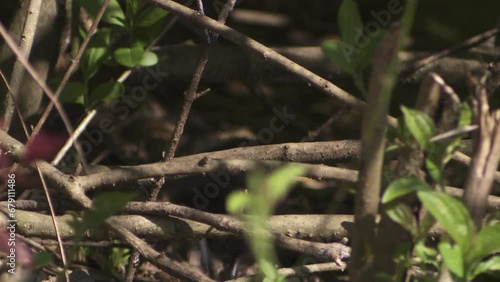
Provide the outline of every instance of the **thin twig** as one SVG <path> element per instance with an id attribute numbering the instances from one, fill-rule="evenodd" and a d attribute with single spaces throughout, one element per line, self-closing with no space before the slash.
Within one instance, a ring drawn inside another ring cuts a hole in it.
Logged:
<path id="1" fill-rule="evenodd" d="M 470 125 L 448 131 L 435 136 L 428 140 L 431 142 L 439 142 L 452 138 L 456 137 L 461 135 L 468 134 L 478 129 L 478 125 Z"/>
<path id="2" fill-rule="evenodd" d="M 11 97 L 14 101 L 14 105 L 19 117 L 23 131 L 24 132 L 26 137 L 28 138 L 29 136 L 29 132 L 25 122 L 22 114 L 14 97 L 11 94 Z M 0 75 L 6 86 L 9 94 L 13 93 L 12 92 L 10 86 L 10 85 L 6 79 L 6 78 L 2 71 L 0 69 Z M 6 132 L 8 131 L 6 130 L 5 130 Z"/>
<path id="3" fill-rule="evenodd" d="M 205 67 L 208 61 L 209 50 L 212 43 L 210 36 L 207 29 L 205 30 L 207 45 L 204 47 L 190 84 L 187 90 L 184 94 L 184 101 L 182 109 L 175 127 L 167 154 L 164 158 L 164 162 L 171 160 L 174 156 L 176 151 L 191 109 L 192 105 L 196 99 L 204 94 L 198 95 L 197 90 Z M 134 267 L 135 261 L 139 259 L 138 251 L 134 251 L 131 256 L 129 262 L 129 266 L 127 272 L 127 282 L 132 281 L 136 267 Z M 165 177 L 161 175 L 160 179 L 156 180 L 156 184 L 150 196 L 149 201 L 156 201 L 160 191 L 165 181 Z M 198 8 L 199 12 L 204 16 L 203 0 L 197 0 Z M 227 0 L 231 2 L 235 0 Z"/>
<path id="4" fill-rule="evenodd" d="M 53 205 L 52 206 L 52 201 L 43 175 L 41 171 L 36 162 L 35 161 L 35 166 L 43 186 L 46 198 L 48 203 L 51 216 L 58 244 L 60 251 L 61 259 L 63 263 L 64 269 L 64 273 L 66 281 L 68 282 L 70 281 L 69 276 L 68 267 L 69 267 L 68 263 L 62 242 L 58 225 L 55 219 L 56 217 Z"/>
<path id="5" fill-rule="evenodd" d="M 308 132 L 307 136 L 302 139 L 301 142 L 309 142 L 313 141 L 317 138 L 320 133 L 326 130 L 331 127 L 334 122 L 338 120 L 339 116 L 340 117 L 348 111 L 345 110 L 341 110 L 334 114 L 324 122 L 317 128 L 316 129 L 309 132 Z"/>
<path id="6" fill-rule="evenodd" d="M 304 278 L 316 273 L 328 272 L 335 271 L 344 271 L 346 268 L 345 264 L 340 266 L 336 263 L 319 263 L 317 264 L 313 264 L 296 266 L 289 268 L 282 268 L 278 269 L 278 275 L 284 276 L 288 278 L 293 277 L 297 277 Z M 226 280 L 226 282 L 249 282 L 256 281 L 256 275 L 252 275 L 230 280 Z"/>
<path id="7" fill-rule="evenodd" d="M 216 38 L 211 38 L 206 30 L 207 38 L 207 45 L 204 46 L 190 84 L 184 95 L 184 101 L 180 115 L 175 127 L 167 153 L 163 161 L 166 162 L 170 160 L 174 157 L 181 137 L 183 132 L 193 103 L 200 95 L 197 94 L 197 89 L 207 63 L 211 45 L 216 42 Z M 224 7 L 218 18 L 217 23 L 224 26 L 227 17 L 234 6 L 236 0 L 227 0 L 227 3 Z M 161 184 L 165 182 L 163 178 L 162 180 L 158 181 L 158 185 L 152 191 L 150 199 L 152 201 L 156 201 L 162 186 Z M 203 5 L 201 0 L 198 1 L 199 14 L 204 15 Z M 183 5 L 178 5 L 180 6 L 185 8 Z"/>
<path id="8" fill-rule="evenodd" d="M 205 29 L 206 39 L 206 46 L 204 46 L 196 68 L 190 84 L 187 90 L 184 94 L 184 100 L 182 109 L 172 135 L 172 138 L 168 150 L 168 152 L 163 161 L 166 162 L 173 158 L 177 149 L 179 142 L 184 130 L 192 105 L 196 99 L 205 94 L 198 95 L 197 91 L 199 83 L 203 74 L 204 69 L 208 61 L 210 46 L 215 40 L 212 41 L 207 29 Z M 162 187 L 165 182 L 165 178 L 163 175 L 160 179 L 156 180 L 156 185 L 150 195 L 149 201 L 156 201 Z M 138 252 L 136 251 L 132 253 L 128 268 L 127 279 L 131 279 L 135 271 L 135 267 L 133 267 L 133 260 L 138 260 Z M 198 8 L 199 12 L 204 16 L 203 0 L 197 0 Z M 232 6 L 229 7 L 231 10 L 234 5 L 235 0 L 228 0 L 228 4 L 232 2 Z M 223 20 L 221 21 L 225 22 L 225 18 L 220 20 Z"/>
<path id="9" fill-rule="evenodd" d="M 66 281 L 69 281 L 69 275 L 67 271 L 66 271 L 68 266 L 66 257 L 64 251 L 62 247 L 62 241 L 58 227 L 55 218 L 55 212 L 49 192 L 41 171 L 35 162 L 36 171 L 38 172 L 46 197 L 48 203 L 51 216 L 55 230 L 56 235 L 60 250 L 60 256 L 64 266 L 65 270 L 65 277 Z M 29 133 L 25 122 L 21 112 L 19 110 L 17 103 L 14 104 L 16 109 L 23 129 L 26 137 L 29 137 Z M 9 174 L 13 172 L 17 169 L 18 165 L 19 164 L 15 163 L 10 170 Z M 10 89 L 10 84 L 5 81 L 7 87 L 10 93 L 12 93 Z M 0 70 L 0 74 L 4 80 L 5 78 Z M 4 184 L 7 185 L 7 183 Z"/>
<path id="10" fill-rule="evenodd" d="M 422 70 L 428 69 L 433 66 L 434 66 L 437 61 L 456 52 L 471 48 L 498 34 L 500 31 L 498 28 L 494 28 L 483 33 L 468 39 L 460 44 L 433 54 L 412 64 L 412 66 L 404 71 L 401 75 L 407 79 L 412 76 L 417 72 L 422 72 Z"/>
<path id="11" fill-rule="evenodd" d="M 88 113 L 82 121 L 68 139 L 64 145 L 59 151 L 51 163 L 53 165 L 57 166 L 67 152 L 71 147 L 75 141 L 85 130 L 87 126 L 95 116 L 97 113 L 96 109 L 94 109 L 88 112 Z"/>

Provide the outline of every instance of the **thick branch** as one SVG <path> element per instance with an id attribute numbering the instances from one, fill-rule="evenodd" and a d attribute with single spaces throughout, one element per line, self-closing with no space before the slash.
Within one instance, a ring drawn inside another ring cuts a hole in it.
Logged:
<path id="1" fill-rule="evenodd" d="M 479 132 L 477 132 L 474 156 L 469 173 L 465 189 L 464 200 L 471 214 L 477 228 L 481 228 L 486 208 L 487 199 L 490 193 L 495 174 L 500 160 L 500 111 L 489 112 L 488 98 L 483 85 L 477 94 L 476 110 L 477 116 L 477 122 L 479 126 Z"/>
<path id="2" fill-rule="evenodd" d="M 294 162 L 320 162 L 325 163 L 350 159 L 357 155 L 359 151 L 359 141 L 346 140 L 346 141 L 315 142 L 307 143 L 290 143 L 250 147 L 245 147 L 213 152 L 197 154 L 185 157 L 174 158 L 167 163 L 158 163 L 148 164 L 131 167 L 120 167 L 104 172 L 75 178 L 86 189 L 92 189 L 106 185 L 110 185 L 162 175 L 171 176 L 196 173 L 204 170 L 208 173 L 210 166 L 205 169 L 203 164 L 210 159 L 226 159 L 265 160 L 276 160 Z M 212 162 L 215 166 L 217 162 Z"/>

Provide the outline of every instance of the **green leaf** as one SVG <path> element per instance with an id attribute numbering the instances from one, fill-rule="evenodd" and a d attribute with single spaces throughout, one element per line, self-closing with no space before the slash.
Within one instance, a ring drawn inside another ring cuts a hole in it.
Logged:
<path id="1" fill-rule="evenodd" d="M 102 18 L 102 21 L 107 23 L 116 25 L 124 27 L 125 25 L 125 16 L 122 9 L 117 0 L 110 0 L 107 8 Z M 78 0 L 79 4 L 91 15 L 91 17 L 95 19 L 105 0 Z"/>
<path id="2" fill-rule="evenodd" d="M 34 255 L 34 266 L 37 270 L 38 269 L 54 264 L 54 262 L 50 253 L 46 252 L 36 252 Z"/>
<path id="3" fill-rule="evenodd" d="M 86 231 L 95 228 L 101 224 L 105 222 L 105 220 L 111 216 L 116 213 L 135 197 L 135 194 L 131 193 L 115 192 L 109 192 L 98 195 L 93 201 L 91 209 L 84 211 L 83 215 L 80 221 L 76 221 L 71 224 L 74 228 L 75 232 L 74 242 L 79 242 L 84 235 Z"/>
<path id="4" fill-rule="evenodd" d="M 93 77 L 101 66 L 103 62 L 109 54 L 110 50 L 110 29 L 104 28 L 100 28 L 94 35 L 90 41 L 87 48 L 83 54 L 79 65 L 82 72 L 86 81 Z"/>
<path id="5" fill-rule="evenodd" d="M 405 124 L 404 117 L 400 117 L 399 119 L 398 117 L 397 132 L 397 133 L 403 143 L 408 144 L 410 140 L 411 134 L 408 128 Z"/>
<path id="6" fill-rule="evenodd" d="M 112 250 L 111 256 L 110 258 L 112 267 L 111 270 L 113 270 L 127 265 L 130 257 L 130 250 L 129 248 L 125 248 L 113 247 Z"/>
<path id="7" fill-rule="evenodd" d="M 415 244 L 415 246 L 412 253 L 424 263 L 427 264 L 432 264 L 437 267 L 438 265 L 437 259 L 438 252 L 433 248 L 427 247 L 425 244 L 425 240 L 421 240 Z"/>
<path id="8" fill-rule="evenodd" d="M 124 85 L 121 83 L 117 81 L 109 81 L 101 84 L 96 87 L 92 92 L 90 98 L 90 102 L 92 103 L 98 101 L 98 102 L 102 102 L 111 101 L 119 97 L 124 93 L 125 89 Z"/>
<path id="9" fill-rule="evenodd" d="M 461 148 L 462 148 L 462 146 L 461 142 L 462 138 L 460 137 L 452 140 L 448 143 L 444 151 L 445 151 L 442 160 L 443 165 L 446 165 L 453 157 L 455 152 Z"/>
<path id="10" fill-rule="evenodd" d="M 99 195 L 93 200 L 92 205 L 92 209 L 100 214 L 101 218 L 107 218 L 117 212 L 121 209 L 136 196 L 134 193 L 114 192 L 107 192 Z"/>
<path id="11" fill-rule="evenodd" d="M 434 134 L 435 130 L 435 126 L 433 121 L 429 116 L 422 112 L 407 108 L 402 105 L 401 109 L 403 113 L 404 117 L 405 124 L 408 129 L 412 135 L 422 148 L 426 148 L 429 140 Z"/>
<path id="12" fill-rule="evenodd" d="M 343 70 L 353 75 L 355 74 L 355 63 L 353 60 L 353 55 L 355 51 L 353 46 L 343 42 L 332 40 L 326 40 L 322 45 L 322 49 L 323 51 L 333 64 L 337 66 Z"/>
<path id="13" fill-rule="evenodd" d="M 459 278 L 463 278 L 465 274 L 463 255 L 460 246 L 457 245 L 453 246 L 447 241 L 443 241 L 438 244 L 438 249 L 442 256 L 445 263 L 449 270 L 459 277 Z"/>
<path id="14" fill-rule="evenodd" d="M 134 26 L 139 27 L 149 27 L 153 25 L 166 19 L 168 12 L 163 9 L 157 7 L 151 6 L 149 7 L 148 7 L 142 11 L 135 17 L 134 22 Z"/>
<path id="15" fill-rule="evenodd" d="M 400 146 L 397 144 L 391 144 L 393 145 L 389 145 L 385 150 L 385 154 L 388 156 L 392 156 L 393 153 L 400 149 Z"/>
<path id="16" fill-rule="evenodd" d="M 267 186 L 269 190 L 269 194 L 274 204 L 274 202 L 281 198 L 286 194 L 289 189 L 299 176 L 303 175 L 305 172 L 304 168 L 294 164 L 290 164 L 280 168 L 274 171 L 267 179 Z"/>
<path id="17" fill-rule="evenodd" d="M 139 63 L 138 65 L 146 67 L 149 66 L 153 66 L 157 64 L 158 62 L 158 58 L 156 54 L 150 51 L 145 51 L 142 58 Z"/>
<path id="18" fill-rule="evenodd" d="M 364 36 L 363 31 L 364 26 L 359 11 L 357 4 L 352 0 L 343 0 L 338 13 L 338 24 L 341 37 L 342 41 L 349 45 L 355 46 L 360 36 Z"/>
<path id="19" fill-rule="evenodd" d="M 478 264 L 471 272 L 467 277 L 467 281 L 472 281 L 475 277 L 481 274 L 485 273 L 500 272 L 500 255 L 496 255 Z"/>
<path id="20" fill-rule="evenodd" d="M 128 48 L 121 48 L 117 49 L 114 53 L 114 57 L 117 62 L 122 65 L 129 68 L 132 68 L 136 66 L 140 65 L 144 55 L 144 49 L 140 46 L 134 46 L 136 47 Z"/>
<path id="21" fill-rule="evenodd" d="M 392 203 L 384 207 L 384 208 L 388 216 L 395 222 L 399 224 L 412 235 L 413 238 L 417 238 L 418 234 L 418 227 L 415 215 L 411 208 L 407 204 L 401 203 Z"/>
<path id="22" fill-rule="evenodd" d="M 469 256 L 467 257 L 467 261 L 474 263 L 475 261 L 484 259 L 487 256 L 496 253 L 500 253 L 500 224 L 499 223 L 495 224 L 487 225 L 480 230 L 476 237 Z"/>
<path id="23" fill-rule="evenodd" d="M 474 225 L 471 219 L 468 211 L 462 202 L 444 193 L 432 191 L 420 191 L 416 193 L 423 204 L 437 221 L 459 245 L 463 252 L 467 252 L 469 248 L 474 232 Z"/>
<path id="24" fill-rule="evenodd" d="M 466 102 L 462 102 L 460 108 L 459 118 L 459 122 L 458 126 L 461 127 L 463 127 L 471 124 L 472 120 L 472 111 L 468 103 Z"/>
<path id="25" fill-rule="evenodd" d="M 59 100 L 63 103 L 67 103 L 80 104 L 84 105 L 85 100 L 85 96 L 87 93 L 87 89 L 86 85 L 80 82 L 73 81 L 69 81 L 64 88 L 61 93 L 59 97 Z"/>
<path id="26" fill-rule="evenodd" d="M 232 192 L 228 197 L 226 201 L 226 209 L 229 213 L 234 214 L 239 214 L 245 207 L 248 203 L 249 199 L 247 194 L 243 192 L 239 191 L 235 191 L 237 192 Z"/>
<path id="27" fill-rule="evenodd" d="M 154 10 L 148 10 L 149 8 L 139 14 L 140 17 L 138 19 L 140 25 L 134 24 L 132 27 L 132 31 L 131 35 L 133 39 L 133 44 L 139 44 L 145 47 L 149 45 L 161 32 L 163 30 L 168 17 L 168 15 L 164 12 L 158 11 L 156 7 Z M 150 19 L 146 16 L 142 15 L 142 13 L 154 13 L 153 18 Z M 163 14 L 166 16 L 161 16 Z"/>
<path id="28" fill-rule="evenodd" d="M 428 190 L 432 190 L 432 188 L 425 182 L 417 178 L 411 177 L 404 177 L 397 179 L 390 184 L 387 188 L 382 198 L 382 204 L 386 204 L 397 199 L 406 195 L 417 191 Z"/>
<path id="29" fill-rule="evenodd" d="M 444 178 L 442 169 L 440 165 L 429 158 L 426 158 L 425 161 L 425 165 L 426 169 L 431 177 L 436 183 L 441 184 L 444 182 Z"/>

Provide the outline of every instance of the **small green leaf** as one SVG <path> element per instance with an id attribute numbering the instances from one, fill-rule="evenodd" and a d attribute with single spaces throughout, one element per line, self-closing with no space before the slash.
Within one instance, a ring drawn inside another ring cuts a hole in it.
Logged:
<path id="1" fill-rule="evenodd" d="M 355 51 L 355 47 L 346 43 L 338 41 L 332 40 L 326 40 L 322 45 L 322 49 L 323 51 L 333 64 L 337 66 L 343 70 L 353 75 L 355 74 L 355 63 L 353 60 Z"/>
<path id="2" fill-rule="evenodd" d="M 114 247 L 112 250 L 110 259 L 112 268 L 110 270 L 116 269 L 120 267 L 126 266 L 130 257 L 130 250 L 131 249 L 127 248 Z"/>
<path id="3" fill-rule="evenodd" d="M 116 25 L 124 27 L 125 25 L 125 16 L 121 7 L 117 0 L 110 0 L 107 8 L 103 16 L 102 21 L 107 23 Z M 78 0 L 79 4 L 94 18 L 96 17 L 99 11 L 104 4 L 104 0 Z"/>
<path id="4" fill-rule="evenodd" d="M 85 97 L 86 94 L 87 96 L 87 90 L 86 85 L 80 82 L 73 81 L 69 81 L 66 85 L 64 89 L 62 91 L 59 97 L 59 100 L 63 103 L 67 103 L 80 104 L 84 105 Z"/>
<path id="5" fill-rule="evenodd" d="M 441 184 L 443 183 L 444 179 L 443 172 L 441 166 L 430 158 L 426 158 L 425 161 L 425 165 L 426 169 L 431 177 L 436 183 Z"/>
<path id="6" fill-rule="evenodd" d="M 105 219 L 119 211 L 121 209 L 136 196 L 132 193 L 116 192 L 107 192 L 99 195 L 93 200 L 92 205 L 92 210 L 98 213 L 101 218 Z"/>
<path id="7" fill-rule="evenodd" d="M 246 193 L 239 191 L 235 191 L 237 192 L 232 192 L 228 197 L 226 201 L 226 209 L 229 213 L 234 214 L 238 214 L 244 209 L 248 202 L 249 201 L 248 196 Z"/>
<path id="8" fill-rule="evenodd" d="M 360 36 L 364 36 L 363 31 L 364 26 L 359 11 L 357 4 L 352 0 L 343 0 L 338 13 L 338 24 L 341 37 L 342 41 L 347 44 L 355 46 L 358 42 Z"/>
<path id="9" fill-rule="evenodd" d="M 110 29 L 104 28 L 100 28 L 94 35 L 90 41 L 87 48 L 83 54 L 79 65 L 82 72 L 86 81 L 93 77 L 100 67 L 105 59 L 108 57 L 110 51 L 109 47 L 110 43 Z"/>
<path id="10" fill-rule="evenodd" d="M 469 104 L 466 102 L 462 102 L 460 108 L 459 118 L 459 122 L 458 126 L 461 127 L 463 127 L 471 124 L 472 120 L 472 111 Z"/>
<path id="11" fill-rule="evenodd" d="M 406 144 L 409 144 L 411 134 L 406 125 L 404 119 L 404 117 L 400 117 L 399 119 L 398 117 L 397 132 L 397 133 L 402 142 Z"/>
<path id="12" fill-rule="evenodd" d="M 134 21 L 134 25 L 137 27 L 148 27 L 166 19 L 168 12 L 163 9 L 157 7 L 151 6 L 152 7 L 148 7 L 142 11 L 135 17 Z"/>
<path id="13" fill-rule="evenodd" d="M 168 16 L 167 12 L 161 9 L 153 7 L 150 7 L 140 13 L 135 20 L 139 21 L 132 26 L 132 31 L 131 35 L 133 39 L 134 44 L 139 44 L 143 46 L 148 46 L 160 33 L 164 28 Z M 151 18 L 148 17 L 148 14 L 152 14 Z"/>
<path id="14" fill-rule="evenodd" d="M 477 260 L 482 260 L 487 256 L 496 253 L 500 253 L 500 223 L 495 224 L 487 225 L 480 230 L 476 237 L 470 254 L 467 258 L 469 262 L 474 262 Z"/>
<path id="15" fill-rule="evenodd" d="M 429 116 L 422 112 L 407 108 L 402 105 L 401 109 L 403 113 L 406 126 L 412 135 L 422 148 L 426 148 L 429 140 L 434 134 L 435 130 L 435 126 L 433 121 Z"/>
<path id="16" fill-rule="evenodd" d="M 438 244 L 438 249 L 442 256 L 445 263 L 449 270 L 459 277 L 463 278 L 465 273 L 463 257 L 462 252 L 459 245 L 452 246 L 448 241 L 443 241 Z"/>
<path id="17" fill-rule="evenodd" d="M 96 87 L 92 92 L 90 98 L 91 103 L 96 101 L 101 102 L 111 101 L 119 97 L 124 93 L 125 89 L 124 85 L 121 83 L 117 81 L 109 81 L 101 84 Z"/>
<path id="18" fill-rule="evenodd" d="M 462 202 L 444 193 L 432 191 L 420 191 L 416 193 L 423 204 L 437 221 L 459 245 L 463 252 L 467 252 L 469 248 L 474 232 L 474 225 L 471 219 L 468 211 Z"/>
<path id="19" fill-rule="evenodd" d="M 442 161 L 443 165 L 446 165 L 453 157 L 455 152 L 461 148 L 462 148 L 462 144 L 461 142 L 462 138 L 456 138 L 447 143 Z"/>
<path id="20" fill-rule="evenodd" d="M 382 204 L 386 204 L 397 199 L 406 195 L 417 191 L 428 190 L 432 190 L 432 188 L 425 182 L 417 178 L 409 177 L 404 177 L 395 180 L 388 186 L 382 198 Z"/>
<path id="21" fill-rule="evenodd" d="M 438 264 L 436 258 L 438 254 L 438 252 L 433 248 L 427 247 L 425 244 L 425 240 L 421 240 L 415 244 L 414 251 L 413 249 L 413 254 L 418 258 L 424 263 L 428 264 L 432 264 L 435 266 L 439 265 Z"/>
<path id="22" fill-rule="evenodd" d="M 267 179 L 269 194 L 272 198 L 272 201 L 275 202 L 276 201 L 285 195 L 294 182 L 296 182 L 297 177 L 302 175 L 305 171 L 303 168 L 297 165 L 291 164 L 280 168 L 274 171 Z"/>
<path id="23" fill-rule="evenodd" d="M 407 205 L 403 203 L 392 203 L 385 206 L 383 206 L 388 216 L 395 222 L 399 224 L 412 235 L 413 238 L 417 238 L 418 234 L 418 227 L 416 219 L 414 213 L 411 208 Z"/>
<path id="24" fill-rule="evenodd" d="M 54 264 L 54 262 L 50 253 L 46 252 L 36 252 L 34 255 L 34 265 L 36 269 L 39 269 Z"/>
<path id="25" fill-rule="evenodd" d="M 153 66 L 157 64 L 158 62 L 158 58 L 156 54 L 150 51 L 145 51 L 142 58 L 139 63 L 138 65 L 146 67 L 149 66 Z"/>
<path id="26" fill-rule="evenodd" d="M 91 209 L 84 211 L 82 218 L 78 221 L 74 221 L 72 225 L 75 231 L 74 241 L 79 242 L 84 235 L 86 231 L 95 228 L 106 221 L 106 219 L 116 213 L 135 197 L 136 194 L 119 192 L 109 192 L 98 195 L 93 201 Z"/>
<path id="27" fill-rule="evenodd" d="M 474 278 L 479 275 L 485 273 L 500 272 L 500 255 L 497 255 L 490 258 L 485 261 L 479 263 L 471 272 L 467 277 L 467 281 L 473 281 Z"/>
<path id="28" fill-rule="evenodd" d="M 385 150 L 385 154 L 390 155 L 400 149 L 400 146 L 397 144 L 391 144 L 393 145 L 389 145 Z"/>
<path id="29" fill-rule="evenodd" d="M 140 65 L 144 55 L 144 49 L 140 46 L 136 46 L 132 48 L 121 48 L 117 49 L 114 53 L 114 57 L 117 62 L 122 65 L 129 68 L 132 68 L 136 66 Z"/>

